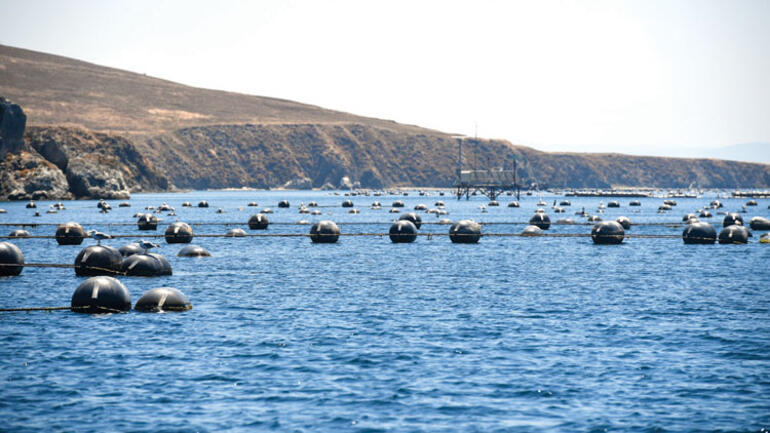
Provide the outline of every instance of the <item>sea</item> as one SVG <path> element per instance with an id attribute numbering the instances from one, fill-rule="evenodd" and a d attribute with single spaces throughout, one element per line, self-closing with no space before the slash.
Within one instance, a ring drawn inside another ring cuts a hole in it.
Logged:
<path id="1" fill-rule="evenodd" d="M 664 197 L 642 198 L 640 207 L 629 207 L 630 198 L 617 199 L 621 207 L 600 209 L 613 198 L 522 195 L 518 209 L 506 206 L 516 198 L 502 195 L 496 208 L 483 195 L 460 200 L 434 191 L 365 196 L 316 191 L 194 191 L 182 193 L 134 194 L 125 208 L 114 199 L 110 213 L 99 213 L 96 201 L 66 201 L 59 213 L 45 213 L 52 201 L 38 201 L 39 218 L 21 202 L 1 202 L 0 224 L 26 223 L 31 235 L 54 235 L 56 224 L 71 221 L 108 234 L 133 236 L 102 241 L 116 248 L 140 238 L 155 241 L 172 266 L 174 275 L 161 277 L 119 277 L 135 301 L 150 288 L 175 287 L 188 296 L 194 308 L 186 312 L 85 315 L 69 311 L 0 312 L 0 432 L 586 432 L 766 432 L 770 427 L 770 246 L 759 242 L 759 231 L 744 245 L 684 245 L 682 215 L 707 207 L 716 195 L 678 199 L 670 212 L 658 213 Z M 87 278 L 76 276 L 73 268 L 27 268 L 17 277 L 0 277 L 0 308 L 69 306 L 73 291 Z M 313 244 L 307 236 L 197 237 L 191 242 L 209 250 L 211 258 L 176 257 L 183 244 L 167 244 L 161 236 L 170 222 L 190 223 L 196 234 L 223 234 L 230 228 L 242 228 L 250 234 L 308 234 L 312 221 L 335 220 L 344 235 L 335 244 Z M 484 234 L 520 233 L 538 207 L 544 208 L 552 221 L 568 217 L 581 224 L 553 224 L 545 233 L 575 234 L 562 237 L 486 236 L 476 244 L 452 244 L 440 219 L 481 221 Z M 418 212 L 424 223 L 420 233 L 435 233 L 404 244 L 392 243 L 386 233 L 399 214 L 388 211 L 397 199 L 405 203 L 402 213 L 443 200 L 447 216 Z M 97 242 L 88 238 L 81 245 L 59 246 L 54 239 L 13 239 L 28 263 L 73 264 L 78 251 Z M 635 225 L 627 233 L 635 236 L 618 245 L 595 245 L 588 236 L 592 226 L 576 213 L 582 210 L 607 220 L 626 215 Z M 741 212 L 744 219 L 770 215 L 770 198 L 744 208 L 747 199 L 719 198 L 725 206 L 704 219 L 720 230 L 724 211 Z M 137 231 L 135 214 L 165 203 L 175 208 L 176 217 L 162 213 L 157 231 Z M 268 231 L 248 231 L 249 216 L 270 207 Z M 299 206 L 316 201 L 323 215 L 300 214 Z M 565 200 L 565 213 L 555 214 L 551 205 Z M 350 199 L 360 214 L 340 205 Z M 280 200 L 289 200 L 290 208 L 278 208 Z M 21 227 L 0 225 L 2 232 Z M 204 199 L 211 207 L 196 207 Z M 370 209 L 375 200 L 383 209 Z"/>

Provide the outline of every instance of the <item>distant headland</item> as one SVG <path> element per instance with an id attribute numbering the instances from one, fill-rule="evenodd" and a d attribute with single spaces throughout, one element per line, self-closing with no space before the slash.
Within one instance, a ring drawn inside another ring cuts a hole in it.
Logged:
<path id="1" fill-rule="evenodd" d="M 363 117 L 286 100 L 195 88 L 135 73 L 100 66 L 68 58 L 0 45 L 0 126 L 0 199 L 119 198 L 138 191 L 221 188 L 342 188 L 356 186 L 373 189 L 412 186 L 450 187 L 454 182 L 457 168 L 457 140 L 452 134 L 386 120 Z M 690 159 L 634 156 L 619 154 L 546 153 L 498 139 L 478 139 L 464 155 L 464 167 L 510 164 L 516 158 L 522 183 L 561 188 L 659 187 L 664 188 L 770 188 L 770 165 L 709 159 Z"/>

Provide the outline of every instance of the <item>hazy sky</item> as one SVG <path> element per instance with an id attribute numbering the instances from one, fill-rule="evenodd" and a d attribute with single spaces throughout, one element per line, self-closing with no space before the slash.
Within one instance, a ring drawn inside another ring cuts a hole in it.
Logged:
<path id="1" fill-rule="evenodd" d="M 504 139 L 546 150 L 664 153 L 677 147 L 715 147 L 747 142 L 770 142 L 770 0 L 617 1 L 204 1 L 69 1 L 0 0 L 0 43 L 62 55 L 202 87 L 289 99 L 339 110 L 459 133 Z"/>

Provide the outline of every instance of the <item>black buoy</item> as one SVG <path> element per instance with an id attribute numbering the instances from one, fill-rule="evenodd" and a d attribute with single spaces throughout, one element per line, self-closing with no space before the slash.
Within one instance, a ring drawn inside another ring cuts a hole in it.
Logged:
<path id="1" fill-rule="evenodd" d="M 0 267 L 0 276 L 17 276 L 23 271 L 24 258 L 23 254 L 17 246 L 9 242 L 0 242 L 0 264 L 4 265 Z M 4 266 L 6 265 L 19 265 L 17 266 Z"/>
<path id="2" fill-rule="evenodd" d="M 641 206 L 641 202 L 637 200 L 634 200 L 629 203 L 629 206 L 633 206 L 638 207 L 636 206 Z"/>
<path id="3" fill-rule="evenodd" d="M 539 236 L 543 234 L 543 232 L 538 226 L 532 225 L 527 225 L 521 233 L 522 236 Z"/>
<path id="4" fill-rule="evenodd" d="M 393 243 L 410 243 L 416 240 L 417 236 L 417 227 L 410 220 L 400 219 L 391 225 L 389 232 L 389 237 Z"/>
<path id="5" fill-rule="evenodd" d="M 35 202 L 31 200 L 26 204 L 26 208 L 37 208 L 37 206 Z"/>
<path id="6" fill-rule="evenodd" d="M 757 216 L 752 218 L 749 223 L 752 230 L 766 231 L 770 229 L 770 219 L 762 217 Z"/>
<path id="7" fill-rule="evenodd" d="M 69 223 L 62 224 L 58 226 L 55 235 L 57 241 L 59 245 L 80 245 L 86 236 L 83 227 L 75 222 L 67 222 Z"/>
<path id="8" fill-rule="evenodd" d="M 743 218 L 740 214 L 736 213 L 731 213 L 727 212 L 723 220 L 723 227 L 727 227 L 733 225 L 739 225 L 743 226 L 744 224 Z"/>
<path id="9" fill-rule="evenodd" d="M 481 225 L 471 220 L 460 220 L 451 225 L 449 232 L 449 236 L 452 243 L 477 243 L 481 237 Z"/>
<path id="10" fill-rule="evenodd" d="M 619 216 L 616 220 L 623 228 L 625 230 L 629 230 L 631 226 L 631 222 L 629 218 L 624 216 Z"/>
<path id="11" fill-rule="evenodd" d="M 614 245 L 621 244 L 626 236 L 623 227 L 616 221 L 605 221 L 597 224 L 593 227 L 591 234 L 592 239 L 595 244 L 610 245 Z"/>
<path id="12" fill-rule="evenodd" d="M 717 239 L 717 235 L 713 226 L 706 222 L 695 222 L 686 226 L 682 233 L 682 237 L 685 244 L 714 244 Z"/>
<path id="13" fill-rule="evenodd" d="M 571 202 L 566 200 L 562 200 L 564 201 L 560 201 L 559 204 L 561 206 L 571 206 Z"/>
<path id="14" fill-rule="evenodd" d="M 225 235 L 227 237 L 244 237 L 246 236 L 246 232 L 242 229 L 238 228 L 234 228 L 229 230 L 228 230 Z"/>
<path id="15" fill-rule="evenodd" d="M 310 229 L 310 238 L 313 243 L 335 243 L 339 240 L 340 231 L 337 225 L 333 221 L 323 220 L 313 224 Z"/>
<path id="16" fill-rule="evenodd" d="M 89 278 L 78 286 L 72 296 L 71 303 L 71 308 L 73 312 L 93 314 L 123 312 L 127 311 L 131 309 L 131 297 L 127 288 L 118 280 L 112 277 L 106 276 L 97 276 Z"/>
<path id="17" fill-rule="evenodd" d="M 745 206 L 756 206 L 758 205 L 757 201 L 752 199 L 752 200 L 747 201 L 745 204 Z"/>
<path id="18" fill-rule="evenodd" d="M 247 205 L 247 206 L 252 207 L 258 207 L 258 203 L 256 202 L 249 202 Z"/>
<path id="19" fill-rule="evenodd" d="M 591 215 L 593 216 L 588 216 L 587 219 L 590 222 L 601 222 L 602 220 L 602 218 L 597 215 Z"/>
<path id="20" fill-rule="evenodd" d="M 122 202 L 118 204 L 119 209 L 120 208 L 127 207 L 131 207 L 131 203 L 129 202 Z"/>
<path id="21" fill-rule="evenodd" d="M 27 230 L 21 229 L 15 229 L 9 234 L 9 238 L 25 238 L 30 236 L 29 232 Z"/>
<path id="22" fill-rule="evenodd" d="M 115 275 L 120 273 L 122 269 L 123 256 L 119 250 L 109 246 L 93 245 L 85 248 L 76 256 L 75 263 L 75 272 L 77 276 L 86 276 Z"/>
<path id="23" fill-rule="evenodd" d="M 346 200 L 342 202 L 342 207 L 345 208 L 352 208 L 354 205 L 352 201 L 350 200 Z"/>
<path id="24" fill-rule="evenodd" d="M 543 230 L 548 230 L 550 226 L 550 219 L 548 215 L 543 212 L 537 212 L 529 219 L 529 224 L 536 226 Z"/>
<path id="25" fill-rule="evenodd" d="M 207 201 L 203 200 L 204 201 L 200 201 L 197 206 L 200 208 L 207 208 L 209 207 L 209 203 Z"/>
<path id="26" fill-rule="evenodd" d="M 290 207 L 290 203 L 286 200 L 281 200 L 280 202 L 279 200 L 278 207 L 281 208 L 288 208 Z"/>
<path id="27" fill-rule="evenodd" d="M 397 200 L 392 203 L 392 208 L 401 208 L 405 206 L 403 201 Z"/>
<path id="28" fill-rule="evenodd" d="M 618 208 L 620 207 L 620 203 L 617 201 L 611 201 L 607 203 L 607 208 Z"/>
<path id="29" fill-rule="evenodd" d="M 682 222 L 687 222 L 691 219 L 696 219 L 697 221 L 697 216 L 693 213 L 689 213 L 685 215 L 684 215 L 682 219 Z"/>
<path id="30" fill-rule="evenodd" d="M 136 303 L 134 309 L 143 312 L 180 312 L 190 310 L 192 306 L 187 296 L 178 289 L 170 287 L 161 287 L 150 290 L 142 295 Z"/>
<path id="31" fill-rule="evenodd" d="M 192 203 L 188 201 L 186 201 L 182 203 L 182 207 L 192 207 Z"/>
<path id="32" fill-rule="evenodd" d="M 713 216 L 709 211 L 704 209 L 699 213 L 699 217 L 704 218 L 710 218 Z"/>
<path id="33" fill-rule="evenodd" d="M 748 239 L 750 236 L 748 229 L 741 225 L 731 225 L 724 228 L 719 234 L 718 240 L 720 244 L 744 244 L 748 243 Z"/>
<path id="34" fill-rule="evenodd" d="M 424 211 L 427 210 L 427 206 L 426 205 L 421 203 L 422 204 L 417 204 L 414 208 L 414 210 L 420 211 Z"/>
<path id="35" fill-rule="evenodd" d="M 248 222 L 249 229 L 254 230 L 264 230 L 268 228 L 269 224 L 268 219 L 266 215 L 262 213 L 258 213 L 251 216 Z"/>
<path id="36" fill-rule="evenodd" d="M 135 243 L 130 243 L 123 246 L 118 249 L 123 258 L 128 257 L 134 254 L 144 253 L 144 250 L 138 243 L 134 242 Z"/>
<path id="37" fill-rule="evenodd" d="M 170 264 L 166 258 L 158 254 L 152 253 L 147 254 L 134 254 L 124 259 L 122 267 L 122 272 L 129 276 L 139 276 L 152 277 L 157 276 L 172 275 L 172 270 Z"/>
<path id="38" fill-rule="evenodd" d="M 179 257 L 211 257 L 211 254 L 205 248 L 195 245 L 187 245 L 180 250 L 177 255 Z"/>
<path id="39" fill-rule="evenodd" d="M 499 202 L 496 200 L 491 200 L 488 204 L 488 206 L 493 207 L 499 206 Z"/>
<path id="40" fill-rule="evenodd" d="M 158 218 L 152 214 L 148 213 L 141 213 L 138 218 L 137 225 L 139 230 L 156 230 L 158 223 Z"/>
<path id="41" fill-rule="evenodd" d="M 399 218 L 399 220 L 404 220 L 409 221 L 413 223 L 417 229 L 421 229 L 420 228 L 422 224 L 421 217 L 415 213 L 413 212 L 403 213 Z"/>
<path id="42" fill-rule="evenodd" d="M 513 202 L 509 202 L 507 206 L 511 208 L 519 208 L 520 206 L 520 204 L 516 201 L 511 201 Z"/>
<path id="43" fill-rule="evenodd" d="M 168 226 L 165 232 L 165 238 L 166 242 L 170 244 L 175 243 L 190 243 L 193 239 L 193 230 L 191 226 L 186 223 L 182 222 L 175 222 Z"/>
<path id="44" fill-rule="evenodd" d="M 310 207 L 317 207 L 319 206 L 317 202 L 313 201 L 309 202 L 307 206 Z"/>

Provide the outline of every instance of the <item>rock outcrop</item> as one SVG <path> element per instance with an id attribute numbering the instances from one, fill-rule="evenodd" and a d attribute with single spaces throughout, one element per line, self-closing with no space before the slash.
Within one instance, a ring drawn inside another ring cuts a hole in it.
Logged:
<path id="1" fill-rule="evenodd" d="M 35 152 L 22 151 L 18 153 L 9 153 L 0 164 L 0 198 L 10 200 L 18 200 L 67 199 L 72 198 L 67 180 L 63 172 L 53 164 L 47 161 Z"/>
<path id="2" fill-rule="evenodd" d="M 170 186 L 166 177 L 157 172 L 149 161 L 143 157 L 133 144 L 123 137 L 92 132 L 79 128 L 49 127 L 31 127 L 27 134 L 27 140 L 30 146 L 48 160 L 53 163 L 66 175 L 70 191 L 75 198 L 89 198 L 122 199 L 129 197 L 131 191 L 167 190 Z"/>
<path id="3" fill-rule="evenodd" d="M 49 128 L 31 127 L 25 137 L 26 116 L 20 107 L 0 97 L 0 130 L 3 134 L 0 138 L 0 200 L 57 199 L 84 198 L 124 199 L 130 197 L 130 191 L 157 190 L 167 190 L 171 186 L 166 177 L 158 173 L 149 161 L 142 156 L 133 144 L 122 137 L 96 133 L 76 128 L 53 127 Z"/>
<path id="4" fill-rule="evenodd" d="M 6 154 L 10 153 L 17 154 L 22 150 L 24 133 L 26 125 L 26 116 L 20 106 L 11 102 L 3 97 L 0 97 L 0 161 L 5 159 Z"/>

